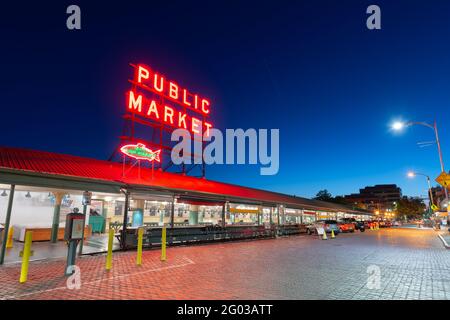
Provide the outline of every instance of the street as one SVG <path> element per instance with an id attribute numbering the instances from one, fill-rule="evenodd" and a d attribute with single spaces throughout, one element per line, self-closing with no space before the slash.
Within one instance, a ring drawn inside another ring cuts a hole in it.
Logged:
<path id="1" fill-rule="evenodd" d="M 434 230 L 397 229 L 389 228 L 377 230 L 368 230 L 364 233 L 340 234 L 336 239 L 320 240 L 315 236 L 302 235 L 268 240 L 236 242 L 168 248 L 166 263 L 159 260 L 160 250 L 144 251 L 142 267 L 135 266 L 135 252 L 115 253 L 113 259 L 113 269 L 109 272 L 104 271 L 105 255 L 85 256 L 76 260 L 81 272 L 81 289 L 67 289 L 64 274 L 65 261 L 60 259 L 30 262 L 28 282 L 19 285 L 20 264 L 7 265 L 0 268 L 0 299 L 7 299 L 389 299 L 450 299 L 450 252 L 446 251 Z M 368 267 L 380 269 L 379 288 L 368 289 Z"/>

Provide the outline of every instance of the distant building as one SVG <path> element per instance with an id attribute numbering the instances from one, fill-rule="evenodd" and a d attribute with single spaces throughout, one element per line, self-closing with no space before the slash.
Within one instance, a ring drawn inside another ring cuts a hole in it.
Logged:
<path id="1" fill-rule="evenodd" d="M 401 199 L 402 195 L 401 189 L 395 184 L 381 184 L 383 185 L 368 186 L 360 190 L 360 192 L 356 194 L 352 194 L 344 196 L 344 198 L 347 202 L 359 207 L 369 210 L 375 211 L 376 210 L 383 211 L 390 210 L 394 209 L 397 202 Z"/>
<path id="2" fill-rule="evenodd" d="M 440 206 L 441 202 L 443 202 L 445 199 L 445 192 L 444 188 L 440 186 L 435 186 L 437 187 L 432 187 L 431 191 L 433 198 L 433 203 L 437 205 L 438 206 Z"/>

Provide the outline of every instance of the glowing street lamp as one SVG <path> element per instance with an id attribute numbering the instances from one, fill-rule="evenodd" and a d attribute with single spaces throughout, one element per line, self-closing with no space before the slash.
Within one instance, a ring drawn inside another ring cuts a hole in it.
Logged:
<path id="1" fill-rule="evenodd" d="M 402 130 L 405 126 L 403 122 L 397 121 L 398 122 L 394 122 L 392 125 L 392 128 L 397 131 Z"/>
<path id="2" fill-rule="evenodd" d="M 445 172 L 445 171 L 442 154 L 440 143 L 437 126 L 436 121 L 431 125 L 431 124 L 424 122 L 417 122 L 409 121 L 407 122 L 397 121 L 392 124 L 392 129 L 398 131 L 402 130 L 403 128 L 408 127 L 414 125 L 419 125 L 424 126 L 430 128 L 434 131 L 437 145 L 441 169 L 441 172 Z M 447 188 L 444 188 L 445 194 L 445 203 L 448 203 L 448 192 Z"/>
<path id="3" fill-rule="evenodd" d="M 429 195 L 430 207 L 434 207 L 434 204 L 432 194 L 432 189 L 431 185 L 430 178 L 428 175 L 421 173 L 411 171 L 407 173 L 408 177 L 413 178 L 419 175 L 426 177 L 429 189 Z"/>

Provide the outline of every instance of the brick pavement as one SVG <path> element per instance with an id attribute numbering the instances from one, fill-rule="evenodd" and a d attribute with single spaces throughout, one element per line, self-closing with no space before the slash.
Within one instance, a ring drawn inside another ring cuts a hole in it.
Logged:
<path id="1" fill-rule="evenodd" d="M 109 273 L 104 270 L 105 256 L 85 256 L 77 260 L 81 273 L 82 286 L 79 290 L 66 288 L 66 279 L 63 275 L 65 264 L 63 260 L 40 261 L 30 263 L 29 280 L 24 284 L 19 284 L 20 265 L 9 265 L 0 267 L 0 299 L 7 299 L 390 299 L 450 299 L 450 251 L 444 249 L 433 230 L 382 229 L 378 231 L 368 231 L 364 233 L 342 234 L 333 240 L 322 241 L 313 236 L 297 236 L 268 240 L 237 242 L 168 248 L 168 261 L 160 263 L 158 250 L 144 251 L 142 267 L 135 266 L 135 252 L 115 253 L 113 263 L 113 268 Z M 377 265 L 381 272 L 380 289 L 367 289 L 367 267 Z"/>

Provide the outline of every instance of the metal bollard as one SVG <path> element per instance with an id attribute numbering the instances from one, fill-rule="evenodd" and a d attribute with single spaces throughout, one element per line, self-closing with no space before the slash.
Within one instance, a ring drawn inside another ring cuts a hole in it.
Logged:
<path id="1" fill-rule="evenodd" d="M 22 264 L 20 278 L 19 282 L 24 284 L 27 280 L 29 261 L 30 257 L 32 253 L 31 251 L 32 237 L 33 232 L 31 231 L 27 231 L 25 237 L 25 241 L 23 251 L 21 252 L 22 256 Z"/>
<path id="2" fill-rule="evenodd" d="M 142 227 L 138 229 L 138 237 L 137 254 L 136 263 L 139 267 L 142 263 L 142 254 L 143 238 L 144 230 Z"/>
<path id="3" fill-rule="evenodd" d="M 162 229 L 161 247 L 161 261 L 166 261 L 166 229 L 165 225 Z"/>
<path id="4" fill-rule="evenodd" d="M 12 227 L 10 227 L 8 231 L 7 239 L 6 248 L 11 249 L 9 248 L 13 248 L 13 236 L 14 228 Z"/>
<path id="5" fill-rule="evenodd" d="M 112 267 L 112 250 L 114 235 L 114 229 L 109 229 L 108 242 L 108 248 L 106 260 L 106 270 L 109 271 Z"/>

